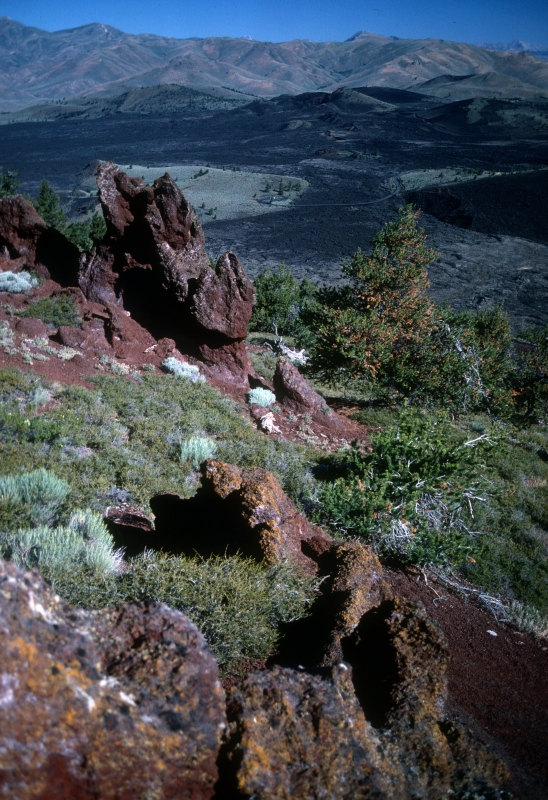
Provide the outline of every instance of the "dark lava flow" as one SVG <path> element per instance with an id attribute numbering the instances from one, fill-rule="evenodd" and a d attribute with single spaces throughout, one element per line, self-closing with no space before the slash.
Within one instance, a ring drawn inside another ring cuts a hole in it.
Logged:
<path id="1" fill-rule="evenodd" d="M 449 302 L 458 310 L 504 304 L 515 328 L 548 321 L 548 171 L 479 180 L 404 194 L 367 206 L 356 205 L 386 197 L 388 180 L 407 170 L 453 167 L 509 172 L 548 165 L 548 135 L 540 134 L 534 139 L 517 139 L 499 129 L 489 139 L 480 137 L 469 124 L 448 132 L 418 116 L 439 103 L 430 99 L 396 105 L 392 111 L 363 111 L 348 103 L 311 103 L 307 96 L 269 101 L 259 100 L 238 110 L 142 116 L 116 115 L 96 120 L 66 120 L 53 123 L 20 123 L 3 126 L 0 162 L 4 169 L 18 169 L 23 190 L 35 195 L 43 176 L 68 195 L 77 183 L 77 176 L 94 158 L 146 165 L 198 164 L 291 175 L 308 180 L 311 186 L 291 210 L 226 221 L 203 219 L 208 249 L 212 258 L 229 248 L 235 250 L 253 277 L 262 268 L 285 262 L 297 276 L 320 282 L 335 282 L 340 279 L 340 262 L 360 247 L 366 251 L 374 234 L 409 198 L 425 209 L 422 224 L 441 257 L 431 269 L 431 293 L 435 300 Z"/>

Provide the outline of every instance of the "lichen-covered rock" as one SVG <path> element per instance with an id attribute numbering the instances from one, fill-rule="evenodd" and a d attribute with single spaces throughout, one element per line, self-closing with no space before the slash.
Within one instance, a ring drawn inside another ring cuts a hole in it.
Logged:
<path id="1" fill-rule="evenodd" d="M 233 779 L 241 796 L 252 796 L 258 800 L 294 800 L 308 798 L 320 800 L 399 800 L 405 798 L 403 771 L 399 763 L 390 763 L 383 752 L 380 740 L 372 726 L 367 722 L 356 699 L 352 684 L 350 668 L 343 663 L 334 667 L 331 681 L 283 668 L 251 673 L 238 689 L 232 689 L 229 698 L 229 722 L 231 734 L 226 760 L 234 772 Z"/>
<path id="2" fill-rule="evenodd" d="M 347 542 L 333 542 L 331 547 L 317 556 L 318 576 L 322 579 L 319 595 L 312 605 L 308 616 L 288 625 L 282 645 L 281 662 L 289 666 L 303 665 L 310 669 L 333 666 L 346 658 L 343 646 L 345 641 L 353 632 L 366 612 L 392 597 L 391 590 L 382 577 L 382 568 L 377 556 L 370 547 L 356 540 Z"/>
<path id="3" fill-rule="evenodd" d="M 353 633 L 343 644 L 345 658 L 352 664 L 354 686 L 367 719 L 376 727 L 386 752 L 392 761 L 400 764 L 406 781 L 406 796 L 442 800 L 456 791 L 469 792 L 493 790 L 508 777 L 506 767 L 462 728 L 446 719 L 444 705 L 447 690 L 446 671 L 448 660 L 448 650 L 442 630 L 427 614 L 422 605 L 402 598 L 385 601 L 365 614 Z"/>
<path id="4" fill-rule="evenodd" d="M 301 567 L 306 573 L 315 573 L 317 569 L 317 557 L 332 546 L 333 538 L 311 523 L 299 512 L 283 491 L 278 481 L 273 474 L 263 469 L 243 470 L 216 460 L 207 460 L 202 469 L 204 494 L 211 493 L 226 501 L 226 514 L 234 516 L 246 532 L 251 548 L 269 565 L 285 559 Z"/>
<path id="5" fill-rule="evenodd" d="M 239 793 L 228 796 L 254 797 L 258 800 L 287 800 L 295 798 L 373 798 L 381 800 L 441 800 L 449 797 L 502 799 L 498 789 L 508 776 L 505 766 L 462 727 L 445 719 L 441 701 L 445 690 L 446 651 L 439 633 L 421 609 L 401 599 L 384 604 L 383 615 L 393 644 L 392 661 L 383 654 L 376 630 L 362 640 L 362 657 L 374 679 L 365 686 L 355 668 L 343 662 L 333 666 L 330 679 L 279 667 L 250 674 L 239 688 L 231 688 L 228 701 L 228 735 L 221 762 L 223 787 Z M 373 708 L 376 694 L 388 705 L 382 720 Z M 373 704 L 367 702 L 367 693 Z"/>
<path id="6" fill-rule="evenodd" d="M 391 590 L 382 577 L 382 569 L 379 559 L 371 548 L 356 540 L 336 544 L 321 558 L 321 573 L 332 577 L 327 579 L 323 593 L 316 612 L 331 621 L 320 666 L 330 666 L 343 659 L 342 640 L 351 634 L 365 613 L 393 595 Z"/>
<path id="7" fill-rule="evenodd" d="M 202 636 L 184 615 L 158 603 L 130 605 L 98 612 L 74 611 L 54 594 L 36 573 L 26 573 L 11 564 L 0 562 L 0 650 L 2 654 L 0 676 L 0 795 L 20 800 L 66 798 L 116 800 L 135 798 L 211 798 L 217 775 L 216 760 L 220 738 L 225 726 L 224 693 L 218 681 L 217 666 Z"/>

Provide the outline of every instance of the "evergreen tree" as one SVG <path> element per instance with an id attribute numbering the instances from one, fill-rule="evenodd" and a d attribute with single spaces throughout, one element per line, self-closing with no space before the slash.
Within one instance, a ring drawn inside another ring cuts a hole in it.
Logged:
<path id="1" fill-rule="evenodd" d="M 10 195 L 16 194 L 20 184 L 16 171 L 8 171 L 4 174 L 2 169 L 0 166 L 0 198 Z"/>
<path id="2" fill-rule="evenodd" d="M 67 217 L 60 205 L 60 198 L 48 181 L 45 179 L 41 182 L 37 201 L 34 204 L 37 211 L 48 225 L 64 232 L 67 224 Z"/>
<path id="3" fill-rule="evenodd" d="M 307 320 L 309 326 L 316 332 L 311 350 L 311 367 L 321 378 L 330 382 L 341 381 L 365 392 L 393 391 L 407 397 L 422 378 L 429 359 L 429 342 L 435 318 L 434 305 L 423 295 L 428 283 L 426 270 L 436 257 L 435 250 L 426 248 L 424 231 L 417 226 L 419 212 L 407 205 L 394 222 L 387 223 L 374 239 L 372 253 L 368 257 L 359 249 L 343 267 L 343 273 L 351 282 L 342 288 L 322 290 L 319 308 L 312 311 L 313 319 Z"/>

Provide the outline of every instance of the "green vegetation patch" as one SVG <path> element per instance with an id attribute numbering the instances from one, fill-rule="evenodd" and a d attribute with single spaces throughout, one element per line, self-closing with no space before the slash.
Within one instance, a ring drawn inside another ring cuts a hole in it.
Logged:
<path id="1" fill-rule="evenodd" d="M 356 448 L 325 464 L 330 469 L 316 499 L 315 519 L 339 537 L 358 536 L 369 542 L 382 557 L 422 565 L 436 565 L 453 571 L 489 592 L 524 604 L 544 616 L 548 615 L 548 432 L 543 424 L 519 429 L 510 424 L 492 424 L 489 418 L 471 415 L 452 421 L 438 413 L 409 409 L 400 412 L 370 407 L 355 416 L 372 428 L 372 451 Z"/>
<path id="2" fill-rule="evenodd" d="M 185 613 L 203 632 L 216 657 L 225 669 L 237 669 L 239 664 L 248 660 L 267 657 L 275 651 L 279 636 L 279 624 L 303 617 L 315 596 L 317 581 L 285 563 L 267 567 L 242 556 L 200 558 L 182 557 L 148 551 L 128 562 L 123 562 L 123 551 L 115 549 L 113 539 L 99 514 L 89 510 L 67 512 L 70 486 L 50 471 L 40 469 L 0 478 L 0 557 L 11 559 L 24 568 L 38 568 L 59 594 L 76 606 L 98 608 L 143 600 L 163 602 Z"/>
<path id="3" fill-rule="evenodd" d="M 42 298 L 29 304 L 21 316 L 41 319 L 44 323 L 58 326 L 63 325 L 80 327 L 82 323 L 82 319 L 79 314 L 77 305 L 70 295 L 65 293 L 57 294 L 59 295 Z"/>
<path id="4" fill-rule="evenodd" d="M 267 657 L 275 651 L 279 636 L 279 624 L 305 616 L 315 596 L 316 580 L 301 574 L 286 563 L 269 568 L 241 556 L 201 558 L 182 557 L 149 551 L 131 561 L 123 573 L 106 577 L 87 572 L 75 577 L 68 572 L 58 573 L 54 582 L 55 590 L 75 605 L 99 608 L 124 602 L 151 600 L 159 601 L 185 613 L 201 630 L 221 665 L 234 671 L 242 661 Z"/>
<path id="5" fill-rule="evenodd" d="M 103 510 L 112 491 L 118 488 L 128 492 L 134 502 L 146 508 L 151 497 L 162 491 L 172 491 L 188 497 L 195 492 L 195 458 L 181 460 L 181 444 L 193 437 L 206 437 L 216 449 L 216 457 L 242 467 L 262 467 L 272 471 L 295 501 L 299 502 L 314 492 L 314 482 L 308 470 L 314 455 L 311 451 L 287 442 L 269 441 L 242 416 L 233 402 L 206 383 L 183 380 L 173 375 L 98 376 L 92 380 L 96 388 L 92 390 L 77 386 L 52 385 L 53 400 L 45 406 L 36 406 L 33 401 L 37 389 L 50 386 L 42 378 L 4 368 L 0 373 L 0 475 L 43 467 L 71 483 L 73 507 Z"/>

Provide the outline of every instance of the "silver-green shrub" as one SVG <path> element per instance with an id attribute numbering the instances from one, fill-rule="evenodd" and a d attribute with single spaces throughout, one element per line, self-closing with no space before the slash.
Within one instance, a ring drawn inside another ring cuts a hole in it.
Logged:
<path id="1" fill-rule="evenodd" d="M 173 357 L 167 357 L 162 363 L 162 368 L 180 378 L 185 378 L 194 383 L 205 382 L 205 377 L 200 372 L 199 368 L 186 362 L 183 362 Z"/>
<path id="2" fill-rule="evenodd" d="M 39 386 L 32 393 L 29 399 L 30 404 L 34 406 L 41 406 L 46 404 L 50 402 L 53 397 L 53 393 L 49 390 L 43 387 Z M 36 358 L 36 355 L 33 356 Z"/>
<path id="3" fill-rule="evenodd" d="M 194 469 L 198 468 L 202 462 L 212 457 L 216 454 L 217 446 L 215 441 L 207 437 L 194 436 L 180 443 L 180 460 L 183 462 L 187 461 L 191 463 Z"/>
<path id="4" fill-rule="evenodd" d="M 40 569 L 49 580 L 55 581 L 56 574 L 71 570 L 78 571 L 86 568 L 100 575 L 105 575 L 120 572 L 122 565 L 122 550 L 114 550 L 114 542 L 100 515 L 90 511 L 76 511 L 67 525 L 53 528 L 45 525 L 0 536 L 0 542 L 3 554 L 15 561 L 20 567 Z"/>
<path id="5" fill-rule="evenodd" d="M 533 635 L 540 639 L 548 640 L 548 617 L 542 614 L 532 606 L 516 601 L 512 601 L 506 609 L 508 617 L 516 626 L 519 630 Z"/>
<path id="6" fill-rule="evenodd" d="M 9 504 L 23 507 L 32 525 L 47 525 L 54 520 L 60 506 L 70 492 L 70 487 L 67 482 L 57 477 L 54 473 L 44 469 L 39 469 L 19 475 L 10 475 L 0 478 L 0 505 L 5 506 Z"/>
<path id="7" fill-rule="evenodd" d="M 18 273 L 14 273 L 10 271 L 0 272 L 0 292 L 7 292 L 15 294 L 22 293 L 30 291 L 38 285 L 38 281 L 26 271 L 22 271 Z"/>
<path id="8" fill-rule="evenodd" d="M 258 405 L 264 407 L 268 407 L 274 404 L 276 398 L 274 393 L 267 389 L 261 387 L 257 387 L 248 392 L 247 397 L 249 403 Z"/>

